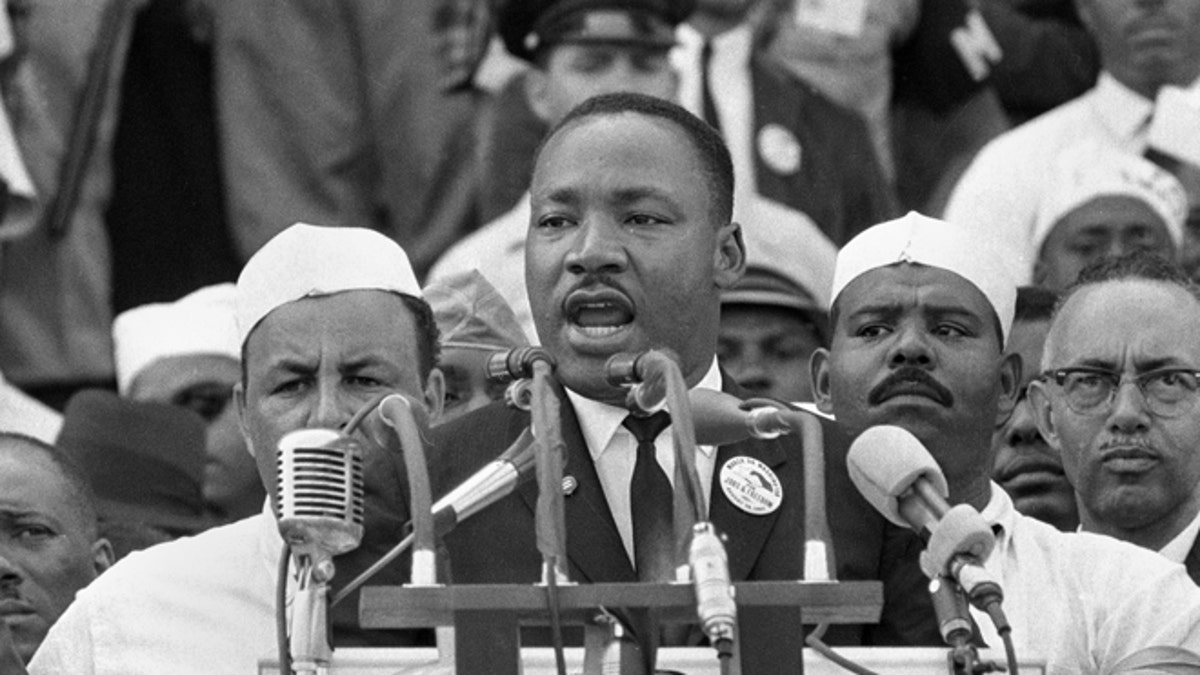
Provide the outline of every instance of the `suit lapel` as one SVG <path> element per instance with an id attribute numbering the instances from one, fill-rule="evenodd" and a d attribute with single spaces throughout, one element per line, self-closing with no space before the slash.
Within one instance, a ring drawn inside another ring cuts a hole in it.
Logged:
<path id="1" fill-rule="evenodd" d="M 566 395 L 560 395 L 561 430 L 566 449 L 564 475 L 573 477 L 577 484 L 575 491 L 565 499 L 565 517 L 567 536 L 567 558 L 580 577 L 572 580 L 584 582 L 636 582 L 636 576 L 629 560 L 610 510 L 572 405 Z M 537 481 L 529 481 L 519 490 L 521 497 L 532 513 L 536 513 Z"/>
<path id="2" fill-rule="evenodd" d="M 719 532 L 728 536 L 727 551 L 730 573 L 732 580 L 745 580 L 765 544 L 778 516 L 779 510 L 765 515 L 752 515 L 733 504 L 726 496 L 720 481 L 721 470 L 730 459 L 739 456 L 753 457 L 775 470 L 787 460 L 787 451 L 779 440 L 763 441 L 745 441 L 718 447 L 711 484 L 709 517 Z M 746 393 L 722 370 L 722 391 L 743 399 Z M 784 499 L 800 499 L 803 495 L 789 494 Z M 797 551 L 798 557 L 803 552 Z"/>
<path id="3" fill-rule="evenodd" d="M 1200 585 L 1200 536 L 1198 536 L 1194 542 L 1184 562 L 1188 574 L 1196 584 Z"/>

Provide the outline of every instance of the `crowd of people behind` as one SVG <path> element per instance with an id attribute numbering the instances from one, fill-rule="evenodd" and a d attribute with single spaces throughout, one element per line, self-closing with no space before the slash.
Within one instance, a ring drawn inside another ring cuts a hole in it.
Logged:
<path id="1" fill-rule="evenodd" d="M 539 344 L 554 358 L 567 464 L 565 573 L 575 581 L 662 581 L 672 575 L 670 487 L 680 479 L 666 417 L 648 433 L 604 374 L 609 355 L 667 347 L 691 387 L 781 402 L 819 418 L 828 470 L 829 525 L 836 577 L 885 582 L 880 623 L 831 629 L 830 644 L 941 645 L 916 533 L 892 524 L 858 496 L 845 467 L 850 442 L 869 427 L 892 423 L 914 434 L 944 473 L 946 500 L 976 508 L 997 536 L 985 567 L 1001 581 L 1018 648 L 1048 661 L 1050 672 L 1115 672 L 1172 663 L 1200 669 L 1200 347 L 1200 125 L 1200 3 L 1187 0 L 376 0 L 6 0 L 0 9 L 0 528 L 0 672 L 237 672 L 272 654 L 278 556 L 275 448 L 289 430 L 342 427 L 379 394 L 398 390 L 425 408 L 435 498 L 518 441 L 529 422 L 485 366 L 493 354 Z M 794 437 L 697 446 L 695 467 L 711 521 L 724 533 L 734 580 L 796 579 L 805 576 L 802 442 Z M 533 520 L 537 486 L 527 485 L 445 536 L 454 583 L 525 583 L 542 578 Z M 408 515 L 406 472 L 381 421 L 367 417 L 367 526 L 361 547 L 338 559 L 336 587 L 387 551 Z M 428 644 L 428 632 L 361 630 L 355 593 L 329 613 L 335 646 Z M 641 615 L 616 608 L 633 650 L 652 668 L 656 646 L 703 643 L 702 631 L 659 631 Z M 782 607 L 770 622 L 796 650 L 749 655 L 748 672 L 790 672 L 799 656 L 797 615 Z M 728 492 L 740 466 L 770 477 L 762 509 Z M 993 647 L 1003 642 L 984 613 L 975 613 L 977 636 Z M 375 583 L 406 582 L 405 559 L 386 568 Z"/>

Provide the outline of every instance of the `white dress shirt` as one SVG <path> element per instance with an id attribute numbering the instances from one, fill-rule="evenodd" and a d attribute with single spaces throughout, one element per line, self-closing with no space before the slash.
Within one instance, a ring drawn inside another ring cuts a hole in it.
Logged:
<path id="1" fill-rule="evenodd" d="M 636 460 L 637 442 L 632 433 L 621 424 L 629 414 L 628 410 L 589 399 L 567 389 L 567 393 L 578 419 L 583 437 L 588 447 L 609 507 L 630 560 L 634 561 L 632 521 L 629 489 Z M 714 469 L 716 447 L 697 445 L 696 464 L 703 492 L 704 508 L 706 514 L 710 502 L 712 477 Z M 656 459 L 674 486 L 675 456 L 669 425 L 655 440 Z M 705 376 L 693 389 L 704 388 L 720 391 L 722 382 L 715 356 Z"/>
<path id="2" fill-rule="evenodd" d="M 1065 533 L 1016 511 L 1009 496 L 993 482 L 991 500 L 981 514 L 989 524 L 1000 526 L 995 549 L 984 565 L 1000 582 L 1004 593 L 1003 608 L 1010 623 L 1018 660 L 1024 655 L 1046 659 L 1048 673 L 1106 673 L 1123 658 L 1149 646 L 1179 646 L 1200 653 L 1200 591 L 1182 567 L 1155 552 L 1102 535 L 1087 533 Z M 971 608 L 985 644 L 1001 650 L 1003 644 L 987 615 Z"/>
<path id="3" fill-rule="evenodd" d="M 1120 83 L 1105 71 L 1092 90 L 992 140 L 980 151 L 954 188 L 944 214 L 945 220 L 977 229 L 986 244 L 997 247 L 1006 260 L 1013 260 L 1012 273 L 1017 284 L 1030 284 L 1038 252 L 1032 245 L 1036 215 L 1052 176 L 1056 160 L 1062 152 L 1082 142 L 1091 142 L 1102 146 L 1136 154 L 1145 152 L 1153 103 Z M 1198 79 L 1189 89 L 1195 94 L 1200 85 Z"/>
<path id="4" fill-rule="evenodd" d="M 735 178 L 735 205 L 746 200 L 741 194 L 755 192 L 756 180 L 753 117 L 753 98 L 750 62 L 753 35 L 750 26 L 744 23 L 711 39 L 712 50 L 709 65 L 709 82 L 722 133 L 731 155 Z M 682 106 L 697 116 L 703 118 L 703 102 L 700 64 L 705 37 L 685 23 L 676 28 L 677 45 L 670 54 L 671 61 L 679 75 L 679 101 Z"/>

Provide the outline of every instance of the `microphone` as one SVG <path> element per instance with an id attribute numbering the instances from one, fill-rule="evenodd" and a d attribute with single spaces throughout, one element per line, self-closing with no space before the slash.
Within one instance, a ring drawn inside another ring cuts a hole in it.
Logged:
<path id="1" fill-rule="evenodd" d="M 538 346 L 525 346 L 491 354 L 488 358 L 485 365 L 485 371 L 489 380 L 501 383 L 506 383 L 516 380 L 533 378 L 533 364 L 541 360 L 549 363 L 552 369 L 556 366 L 556 362 L 546 349 Z"/>
<path id="2" fill-rule="evenodd" d="M 716 390 L 697 388 L 689 392 L 695 423 L 696 439 L 699 444 L 719 446 L 748 439 L 773 439 L 793 432 L 793 428 L 785 412 L 779 408 L 767 405 L 746 409 L 743 401 L 736 397 Z"/>
<path id="3" fill-rule="evenodd" d="M 333 556 L 355 549 L 362 540 L 364 508 L 363 451 L 358 441 L 330 429 L 301 429 L 285 435 L 277 445 L 277 498 L 280 534 L 290 547 L 297 570 L 298 582 L 293 604 L 289 645 L 293 670 L 298 673 L 324 673 L 332 658 L 332 648 L 328 640 L 327 601 L 328 583 L 334 575 Z"/>
<path id="4" fill-rule="evenodd" d="M 307 556 L 319 562 L 354 549 L 360 544 L 363 532 L 364 498 L 363 467 L 363 451 L 358 441 L 330 429 L 302 429 L 288 433 L 279 441 L 277 449 L 277 497 L 280 533 L 296 557 Z"/>
<path id="5" fill-rule="evenodd" d="M 515 441 L 498 457 L 480 469 L 433 504 L 434 530 L 438 536 L 443 536 L 452 530 L 462 521 L 511 493 L 516 487 L 530 477 L 535 466 L 536 450 L 531 430 L 527 427 Z"/>
<path id="6" fill-rule="evenodd" d="M 694 524 L 692 540 L 689 549 L 689 562 L 692 572 L 697 602 L 697 614 L 703 631 L 721 655 L 731 654 L 735 632 L 737 612 L 725 549 L 711 522 L 704 521 Z"/>
<path id="7" fill-rule="evenodd" d="M 916 437 L 906 430 L 896 426 L 882 425 L 868 428 L 852 444 L 847 457 L 849 475 L 859 491 L 874 508 L 895 524 L 913 528 L 927 543 L 920 561 L 923 572 L 933 580 L 943 576 L 952 576 L 975 606 L 984 611 L 1002 599 L 1001 587 L 981 565 L 994 547 L 994 535 L 980 514 L 968 505 L 962 504 L 952 507 L 947 503 L 948 485 L 937 463 Z"/>

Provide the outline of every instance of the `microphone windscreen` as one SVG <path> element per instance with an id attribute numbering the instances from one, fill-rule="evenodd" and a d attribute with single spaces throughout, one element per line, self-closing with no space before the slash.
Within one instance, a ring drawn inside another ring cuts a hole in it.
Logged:
<path id="1" fill-rule="evenodd" d="M 948 486 L 944 476 L 934 459 L 916 437 L 905 429 L 891 425 L 879 425 L 867 429 L 854 440 L 847 455 L 847 466 L 850 477 L 859 491 L 872 506 L 892 522 L 903 527 L 909 526 L 900 513 L 897 497 L 921 478 L 927 479 L 943 497 L 948 496 Z"/>

